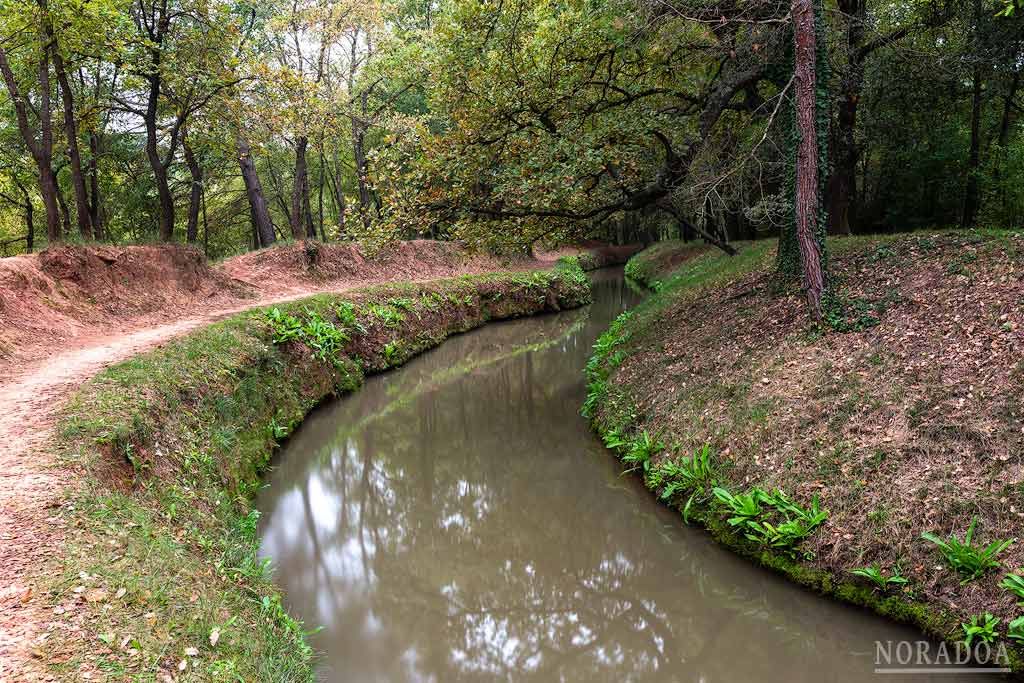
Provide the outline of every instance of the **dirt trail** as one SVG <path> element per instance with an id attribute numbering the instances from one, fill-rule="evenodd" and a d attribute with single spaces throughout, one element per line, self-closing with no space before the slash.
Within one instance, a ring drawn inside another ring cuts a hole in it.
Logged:
<path id="1" fill-rule="evenodd" d="M 133 320 L 121 333 L 112 334 L 109 327 L 86 332 L 59 342 L 67 350 L 46 355 L 42 337 L 32 342 L 33 351 L 43 351 L 41 359 L 16 367 L 10 362 L 3 364 L 4 375 L 0 377 L 0 586 L 0 682 L 34 680 L 27 670 L 34 652 L 44 652 L 48 631 L 67 627 L 67 616 L 56 615 L 36 581 L 41 569 L 60 556 L 63 538 L 69 531 L 59 508 L 66 503 L 64 493 L 73 483 L 73 474 L 60 467 L 54 454 L 54 426 L 60 411 L 72 391 L 108 366 L 155 347 L 168 340 L 241 311 L 327 291 L 336 292 L 388 281 L 425 279 L 495 270 L 500 265 L 477 259 L 459 264 L 426 264 L 420 278 L 410 278 L 408 269 L 370 268 L 360 279 L 357 273 L 346 273 L 343 279 L 318 284 L 307 281 L 275 282 L 271 292 L 226 305 L 223 298 L 207 310 L 180 308 Z M 516 269 L 531 269 L 551 266 L 550 257 L 515 264 Z M 174 313 L 181 318 L 161 323 Z"/>

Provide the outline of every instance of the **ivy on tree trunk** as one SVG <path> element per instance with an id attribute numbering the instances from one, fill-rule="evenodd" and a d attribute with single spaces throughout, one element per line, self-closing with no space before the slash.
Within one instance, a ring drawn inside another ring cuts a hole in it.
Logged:
<path id="1" fill-rule="evenodd" d="M 825 65 L 817 46 L 823 42 L 819 0 L 792 0 L 794 42 L 794 79 L 795 91 L 792 122 L 790 153 L 791 174 L 790 191 L 792 217 L 783 227 L 780 237 L 777 267 L 781 276 L 787 279 L 801 279 L 812 317 L 820 320 L 822 313 L 822 298 L 825 288 L 827 257 L 825 242 L 826 222 L 822 199 L 827 165 L 827 138 L 828 116 Z"/>

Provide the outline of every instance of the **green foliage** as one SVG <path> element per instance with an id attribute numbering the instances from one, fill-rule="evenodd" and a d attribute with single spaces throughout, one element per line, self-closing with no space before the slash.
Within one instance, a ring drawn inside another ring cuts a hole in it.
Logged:
<path id="1" fill-rule="evenodd" d="M 624 452 L 621 458 L 624 463 L 631 466 L 627 471 L 641 469 L 646 473 L 651 467 L 651 459 L 664 450 L 665 446 L 645 430 L 631 440 L 625 447 Z"/>
<path id="2" fill-rule="evenodd" d="M 359 320 L 356 313 L 356 309 L 353 303 L 346 301 L 342 301 L 337 304 L 335 310 L 339 323 L 346 328 L 351 330 L 359 334 L 365 334 L 366 329 Z"/>
<path id="3" fill-rule="evenodd" d="M 396 341 L 392 341 L 385 344 L 383 348 L 383 356 L 386 364 L 390 366 L 395 364 L 400 359 L 400 344 Z"/>
<path id="4" fill-rule="evenodd" d="M 730 525 L 736 527 L 742 527 L 761 516 L 763 512 L 761 504 L 761 491 L 756 489 L 749 493 L 733 494 L 723 487 L 717 487 L 713 489 L 714 495 L 728 510 L 732 516 L 727 520 Z"/>
<path id="5" fill-rule="evenodd" d="M 872 303 L 860 298 L 853 298 L 840 294 L 833 290 L 828 290 L 823 298 L 822 304 L 824 321 L 827 326 L 838 332 L 858 332 L 879 325 L 878 308 Z"/>
<path id="6" fill-rule="evenodd" d="M 792 555 L 796 553 L 796 547 L 827 519 L 828 513 L 821 509 L 818 497 L 814 496 L 809 508 L 802 507 L 791 500 L 780 489 L 771 494 L 757 487 L 746 493 L 734 494 L 723 487 L 715 487 L 713 491 L 715 498 L 728 510 L 727 522 L 749 540 L 762 546 Z"/>
<path id="7" fill-rule="evenodd" d="M 907 584 L 908 580 L 899 573 L 898 569 L 894 569 L 891 575 L 886 576 L 877 563 L 870 566 L 851 570 L 851 574 L 865 579 L 872 583 L 875 589 L 883 591 L 889 587 L 894 585 L 901 586 Z"/>
<path id="8" fill-rule="evenodd" d="M 625 352 L 618 348 L 629 340 L 628 323 L 632 314 L 630 310 L 620 315 L 596 341 L 593 347 L 594 352 L 586 364 L 584 372 L 587 380 L 587 395 L 581 408 L 581 415 L 592 420 L 596 415 L 596 409 L 607 393 L 609 375 L 626 357 Z"/>
<path id="9" fill-rule="evenodd" d="M 283 312 L 275 306 L 264 314 L 266 320 L 270 325 L 273 332 L 273 343 L 280 344 L 297 341 L 307 345 L 321 361 L 335 363 L 343 347 L 349 340 L 348 336 L 331 322 L 325 319 L 317 312 L 307 308 L 305 312 L 307 318 L 303 321 L 293 315 Z"/>
<path id="10" fill-rule="evenodd" d="M 617 428 L 613 428 L 604 433 L 603 440 L 607 449 L 618 452 L 629 445 L 630 439 Z"/>
<path id="11" fill-rule="evenodd" d="M 970 523 L 963 543 L 951 534 L 948 539 L 942 539 L 930 532 L 923 533 L 922 538 L 935 545 L 949 564 L 963 579 L 962 584 L 974 580 L 991 570 L 1001 566 L 996 557 L 1014 543 L 1016 539 L 1000 540 L 994 541 L 983 547 L 973 545 L 973 537 L 977 521 L 976 516 Z"/>
<path id="12" fill-rule="evenodd" d="M 1024 577 L 1014 573 L 1009 573 L 1004 578 L 999 585 L 1003 588 L 1022 600 L 1019 605 L 1024 606 Z"/>
<path id="13" fill-rule="evenodd" d="M 395 298 L 389 299 L 387 303 L 394 308 L 406 311 L 413 311 L 415 302 L 411 299 L 406 297 L 397 297 Z"/>
<path id="14" fill-rule="evenodd" d="M 710 445 L 706 444 L 692 456 L 683 456 L 673 459 L 668 459 L 652 468 L 648 474 L 647 482 L 650 487 L 656 489 L 662 488 L 660 496 L 663 500 L 669 500 L 678 494 L 684 492 L 702 491 L 714 487 L 716 475 L 713 453 Z"/>
<path id="15" fill-rule="evenodd" d="M 1024 616 L 1020 616 L 1009 622 L 1007 634 L 1008 638 L 1019 642 L 1024 641 Z"/>
<path id="16" fill-rule="evenodd" d="M 397 328 L 404 319 L 404 316 L 397 308 L 390 304 L 371 303 L 367 307 L 369 314 L 381 322 L 384 326 L 392 328 Z"/>
<path id="17" fill-rule="evenodd" d="M 994 642 L 997 637 L 995 629 L 1000 620 L 991 614 L 987 613 L 972 616 L 969 622 L 963 623 L 961 625 L 964 635 L 964 642 L 969 648 L 976 641 L 988 644 Z"/>

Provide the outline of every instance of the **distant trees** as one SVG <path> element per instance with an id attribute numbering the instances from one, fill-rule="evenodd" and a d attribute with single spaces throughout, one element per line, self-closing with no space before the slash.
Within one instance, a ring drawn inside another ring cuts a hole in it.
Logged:
<path id="1" fill-rule="evenodd" d="M 0 169 L 0 239 L 43 233 L 48 243 L 62 238 L 201 242 L 214 256 L 291 239 L 434 237 L 463 239 L 489 249 L 526 250 L 539 241 L 595 236 L 633 239 L 661 234 L 703 239 L 730 252 L 736 239 L 782 234 L 785 253 L 807 256 L 812 232 L 824 265 L 823 226 L 834 234 L 926 226 L 1019 225 L 1024 211 L 1024 86 L 1024 17 L 1013 0 L 913 0 L 823 0 L 816 17 L 814 86 L 795 67 L 807 3 L 782 0 L 724 3 L 699 0 L 573 0 L 557 3 L 511 0 L 500 3 L 319 0 L 259 3 L 204 0 L 15 0 L 0 13 L 0 158 L 13 162 Z M 811 155 L 804 101 L 814 94 L 817 155 Z M 816 275 L 804 286 L 818 291 Z"/>

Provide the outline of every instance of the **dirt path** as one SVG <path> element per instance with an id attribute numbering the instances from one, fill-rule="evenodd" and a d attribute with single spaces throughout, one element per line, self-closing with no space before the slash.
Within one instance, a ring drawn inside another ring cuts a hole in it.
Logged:
<path id="1" fill-rule="evenodd" d="M 122 334 L 100 333 L 73 338 L 69 349 L 14 370 L 0 379 L 0 579 L 0 682 L 34 680 L 27 671 L 34 652 L 44 653 L 49 631 L 67 626 L 67 615 L 56 615 L 37 583 L 41 570 L 61 555 L 63 539 L 71 532 L 60 509 L 66 503 L 64 493 L 73 485 L 72 474 L 60 467 L 54 453 L 54 427 L 61 408 L 74 389 L 107 367 L 197 328 L 251 308 L 296 299 L 319 292 L 338 292 L 395 279 L 407 280 L 400 275 L 396 278 L 376 277 L 339 282 L 323 287 L 291 287 L 287 294 L 266 295 L 237 304 L 213 309 L 162 324 L 141 320 Z M 548 259 L 518 264 L 523 269 L 547 267 L 552 263 Z M 478 264 L 448 275 L 482 272 Z"/>

